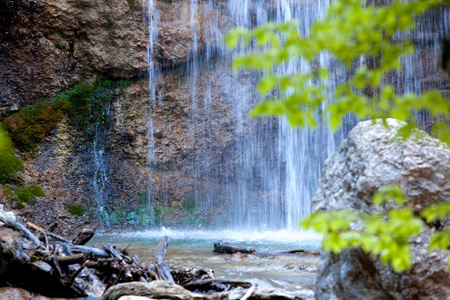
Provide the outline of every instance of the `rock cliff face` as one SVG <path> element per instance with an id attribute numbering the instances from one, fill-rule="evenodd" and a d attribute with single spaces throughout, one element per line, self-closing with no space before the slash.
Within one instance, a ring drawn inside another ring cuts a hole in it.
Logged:
<path id="1" fill-rule="evenodd" d="M 0 5 L 1 16 L 0 23 L 0 92 L 0 113 L 16 110 L 20 107 L 51 96 L 80 80 L 90 80 L 96 77 L 119 78 L 134 78 L 145 76 L 148 64 L 147 45 L 149 41 L 147 1 L 133 0 L 72 0 L 23 0 L 11 1 L 1 0 Z M 214 22 L 225 23 L 226 17 L 223 12 L 212 11 L 199 14 L 195 21 L 197 28 L 195 35 L 191 28 L 191 5 L 189 1 L 162 1 L 156 1 L 157 12 L 152 12 L 159 21 L 155 49 L 155 63 L 161 67 L 172 66 L 185 62 L 188 58 L 195 38 L 198 51 L 202 51 L 205 44 L 213 42 L 215 38 L 207 34 L 208 24 L 214 17 Z"/>
<path id="2" fill-rule="evenodd" d="M 443 201 L 448 202 L 450 198 L 450 150 L 437 140 L 427 136 L 415 141 L 408 140 L 402 143 L 394 141 L 395 135 L 401 124 L 393 119 L 388 119 L 389 129 L 384 128 L 382 124 L 372 125 L 371 121 L 361 122 L 349 133 L 348 139 L 343 142 L 336 154 L 327 160 L 316 192 L 312 202 L 312 211 L 323 211 L 335 209 L 354 209 L 358 211 L 372 212 L 377 209 L 372 202 L 373 195 L 382 185 L 399 184 L 409 198 L 407 205 L 419 214 L 428 205 Z M 339 255 L 323 253 L 315 288 L 317 299 L 446 299 L 450 297 L 450 275 L 446 270 L 446 258 L 448 254 L 443 252 L 431 253 L 426 252 L 430 238 L 435 229 L 429 226 L 422 235 L 413 242 L 414 259 L 411 271 L 398 274 L 393 272 L 390 267 L 381 264 L 379 260 L 366 255 L 359 250 L 345 251 Z"/>
<path id="3" fill-rule="evenodd" d="M 255 131 L 271 121 L 247 120 L 245 114 L 256 99 L 253 89 L 254 80 L 245 74 L 236 80 L 230 80 L 229 61 L 221 60 L 223 34 L 242 17 L 245 12 L 230 12 L 229 1 L 219 0 L 154 0 L 154 10 L 148 10 L 148 0 L 0 0 L 0 115 L 10 113 L 25 106 L 53 96 L 79 81 L 92 81 L 96 78 L 119 79 L 133 78 L 134 83 L 112 98 L 109 124 L 100 135 L 96 145 L 64 119 L 34 152 L 25 162 L 27 173 L 25 181 L 42 185 L 49 194 L 41 206 L 24 209 L 29 218 L 47 211 L 49 221 L 70 202 L 84 202 L 97 206 L 95 198 L 99 188 L 101 173 L 108 179 L 108 184 L 100 188 L 107 197 L 101 201 L 113 206 L 119 203 L 132 207 L 150 185 L 154 194 L 176 206 L 183 199 L 208 193 L 222 203 L 229 201 L 229 195 L 217 195 L 215 190 L 235 189 L 236 182 L 257 181 L 261 182 L 242 192 L 244 198 L 257 199 L 246 208 L 263 207 L 258 200 L 272 188 L 263 187 L 264 171 L 276 165 L 283 169 L 281 158 L 275 158 L 267 144 L 275 145 L 277 126 L 272 124 L 264 133 Z M 401 90 L 403 80 L 414 82 L 415 86 L 407 90 L 419 90 L 436 87 L 448 94 L 450 86 L 436 66 L 438 61 L 428 46 L 427 38 L 414 37 L 419 50 L 418 56 L 424 64 L 412 64 L 416 69 L 404 78 L 393 78 Z M 280 10 L 279 1 L 258 1 L 248 1 L 246 16 L 252 22 L 278 14 Z M 246 141 L 251 138 L 258 141 L 257 153 L 252 156 L 253 162 L 244 167 L 238 159 L 246 156 Z M 441 34 L 439 24 L 444 21 L 432 15 L 423 22 L 431 24 L 429 36 Z M 147 70 L 151 59 L 158 77 L 150 79 L 155 88 L 150 92 Z M 310 1 L 289 1 L 292 7 L 309 9 Z M 158 27 L 156 32 L 150 41 L 149 30 Z M 149 56 L 147 47 L 152 40 L 153 52 Z M 52 211 L 56 202 L 59 207 L 57 211 Z M 245 95 L 251 103 L 242 101 Z M 271 163 L 260 167 L 265 160 Z M 156 169 L 159 176 L 151 176 Z M 197 70 L 192 80 L 193 69 Z M 277 209 L 283 210 L 281 203 Z"/>

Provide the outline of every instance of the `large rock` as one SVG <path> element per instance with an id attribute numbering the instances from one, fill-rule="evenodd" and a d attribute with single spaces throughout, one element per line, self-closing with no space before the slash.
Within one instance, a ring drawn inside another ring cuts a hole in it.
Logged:
<path id="1" fill-rule="evenodd" d="M 410 199 L 406 204 L 418 213 L 430 204 L 443 201 L 450 202 L 450 150 L 439 141 L 421 132 L 417 134 L 417 138 L 402 142 L 397 141 L 395 136 L 402 123 L 393 119 L 387 119 L 388 129 L 380 123 L 373 125 L 371 121 L 360 122 L 349 134 L 348 139 L 343 142 L 336 154 L 326 161 L 318 187 L 312 201 L 312 211 L 351 208 L 358 211 L 372 212 L 377 209 L 372 202 L 373 195 L 382 185 L 399 184 Z M 442 252 L 428 253 L 427 249 L 430 237 L 435 229 L 426 227 L 422 236 L 414 240 L 412 246 L 414 254 L 411 272 L 394 273 L 390 267 L 380 263 L 378 259 L 368 256 L 358 249 L 345 251 L 338 255 L 325 253 L 322 256 L 315 288 L 316 299 L 450 299 L 450 273 L 446 272 L 446 258 L 448 254 Z"/>

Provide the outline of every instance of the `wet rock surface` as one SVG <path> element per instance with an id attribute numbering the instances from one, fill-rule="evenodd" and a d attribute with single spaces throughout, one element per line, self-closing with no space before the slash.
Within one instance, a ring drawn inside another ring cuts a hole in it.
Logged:
<path id="1" fill-rule="evenodd" d="M 350 132 L 348 138 L 340 147 L 336 154 L 327 160 L 316 192 L 312 202 L 312 211 L 324 211 L 334 209 L 354 209 L 358 211 L 373 212 L 377 210 L 372 201 L 374 193 L 382 186 L 390 184 L 399 184 L 409 198 L 407 205 L 419 213 L 428 205 L 444 201 L 448 202 L 450 198 L 450 150 L 439 141 L 423 134 L 419 134 L 420 138 L 402 143 L 394 140 L 397 130 L 401 127 L 401 123 L 393 119 L 388 119 L 389 130 L 379 124 L 373 126 L 371 121 L 361 122 Z M 429 253 L 427 249 L 430 238 L 435 229 L 427 226 L 422 235 L 413 241 L 413 264 L 410 272 L 394 273 L 390 267 L 356 249 L 343 252 L 339 255 L 323 253 L 321 259 L 315 289 L 317 299 L 390 299 L 445 299 L 450 297 L 450 275 L 447 271 L 446 260 L 448 253 L 440 252 Z"/>

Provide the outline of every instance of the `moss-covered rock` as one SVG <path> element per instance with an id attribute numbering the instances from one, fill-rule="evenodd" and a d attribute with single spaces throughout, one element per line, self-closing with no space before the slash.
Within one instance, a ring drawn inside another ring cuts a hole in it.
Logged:
<path id="1" fill-rule="evenodd" d="M 75 126 L 86 133 L 91 139 L 95 133 L 95 127 L 105 125 L 108 121 L 107 107 L 111 100 L 111 96 L 117 88 L 128 85 L 129 81 L 96 80 L 93 84 L 85 82 L 81 82 L 51 99 L 35 105 L 28 106 L 20 111 L 2 119 L 15 146 L 21 151 L 31 151 L 53 130 L 64 115 L 67 115 Z"/>
<path id="2" fill-rule="evenodd" d="M 13 147 L 12 142 L 10 138 L 7 134 L 2 124 L 0 122 L 0 184 L 16 182 L 19 181 L 19 172 L 23 171 L 24 167 L 22 162 L 19 158 L 15 156 Z"/>

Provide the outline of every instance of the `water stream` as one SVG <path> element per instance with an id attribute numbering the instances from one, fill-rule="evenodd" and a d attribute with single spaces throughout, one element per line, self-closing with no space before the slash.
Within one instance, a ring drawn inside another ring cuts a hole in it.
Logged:
<path id="1" fill-rule="evenodd" d="M 166 256 L 167 262 L 173 267 L 190 269 L 195 268 L 212 269 L 217 280 L 226 281 L 241 281 L 250 282 L 263 286 L 282 288 L 288 291 L 296 292 L 300 290 L 311 289 L 316 273 L 318 260 L 317 256 L 287 254 L 281 255 L 275 255 L 267 252 L 280 250 L 297 249 L 319 250 L 321 237 L 317 234 L 309 232 L 270 231 L 264 232 L 244 231 L 238 232 L 230 230 L 216 231 L 181 231 L 166 229 L 158 231 L 146 231 L 118 234 L 105 234 L 97 236 L 90 242 L 94 244 L 112 243 L 120 247 L 128 247 L 131 254 L 137 254 L 142 261 L 151 263 L 154 259 L 154 249 L 163 236 L 167 235 L 169 239 L 169 245 Z M 213 243 L 225 241 L 237 246 L 257 249 L 257 255 L 220 255 L 212 252 Z"/>

